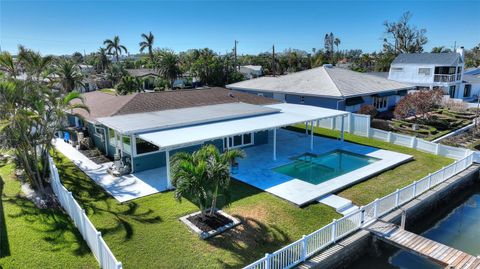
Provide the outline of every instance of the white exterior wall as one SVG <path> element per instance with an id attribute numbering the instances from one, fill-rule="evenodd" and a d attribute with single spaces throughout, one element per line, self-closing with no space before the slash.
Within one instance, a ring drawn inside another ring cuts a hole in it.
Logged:
<path id="1" fill-rule="evenodd" d="M 434 84 L 434 79 L 435 65 L 427 65 L 405 64 L 392 64 L 389 73 L 388 79 L 401 82 L 417 84 Z M 422 74 L 418 74 L 419 68 L 430 68 L 431 70 L 430 75 L 428 76 Z M 393 71 L 392 68 L 403 68 L 403 71 Z"/>

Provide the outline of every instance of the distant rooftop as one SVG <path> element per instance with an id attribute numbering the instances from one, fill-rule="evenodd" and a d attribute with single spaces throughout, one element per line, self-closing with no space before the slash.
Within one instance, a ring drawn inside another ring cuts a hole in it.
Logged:
<path id="1" fill-rule="evenodd" d="M 263 91 L 267 92 L 288 93 L 316 96 L 339 98 L 351 97 L 410 88 L 411 85 L 390 80 L 381 77 L 330 66 L 323 66 L 303 71 L 297 72 L 282 76 L 274 77 L 263 77 L 240 82 L 227 85 L 227 88 L 242 90 Z"/>
<path id="2" fill-rule="evenodd" d="M 134 77 L 138 77 L 151 76 L 157 76 L 159 75 L 158 72 L 153 69 L 148 69 L 143 68 L 139 69 L 126 69 L 126 72 L 130 75 Z"/>
<path id="3" fill-rule="evenodd" d="M 431 64 L 449 66 L 457 64 L 457 61 L 461 60 L 460 54 L 453 52 L 449 53 L 406 53 L 398 55 L 391 64 Z"/>
<path id="4" fill-rule="evenodd" d="M 259 105 L 274 104 L 279 102 L 273 99 L 230 90 L 223 88 L 214 87 L 214 88 L 169 91 L 146 93 L 136 93 L 122 96 L 98 91 L 90 92 L 82 94 L 86 104 L 90 110 L 90 114 L 83 110 L 76 109 L 74 112 L 80 114 L 88 120 L 94 121 L 98 118 L 129 114 L 151 112 L 201 106 L 240 102 Z"/>

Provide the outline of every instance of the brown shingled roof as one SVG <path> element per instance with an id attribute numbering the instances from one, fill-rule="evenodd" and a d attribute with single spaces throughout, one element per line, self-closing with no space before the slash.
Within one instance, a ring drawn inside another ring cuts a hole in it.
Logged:
<path id="1" fill-rule="evenodd" d="M 98 118 L 119 115 L 149 112 L 200 106 L 228 103 L 241 102 L 258 105 L 264 105 L 277 103 L 279 102 L 273 99 L 242 92 L 215 87 L 216 88 L 185 90 L 145 93 L 135 93 L 130 95 L 118 96 L 98 91 L 83 94 L 85 100 L 85 104 L 90 108 L 90 114 L 82 110 L 73 111 L 80 114 L 90 121 L 94 121 Z"/>

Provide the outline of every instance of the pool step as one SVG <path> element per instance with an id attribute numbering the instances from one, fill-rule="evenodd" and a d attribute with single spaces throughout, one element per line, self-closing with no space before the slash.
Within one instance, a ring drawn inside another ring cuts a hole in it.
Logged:
<path id="1" fill-rule="evenodd" d="M 318 202 L 329 206 L 334 208 L 337 212 L 343 215 L 345 215 L 357 209 L 358 209 L 358 207 L 352 204 L 353 203 L 349 200 L 344 198 L 333 194 L 329 194 L 320 198 L 317 200 Z"/>

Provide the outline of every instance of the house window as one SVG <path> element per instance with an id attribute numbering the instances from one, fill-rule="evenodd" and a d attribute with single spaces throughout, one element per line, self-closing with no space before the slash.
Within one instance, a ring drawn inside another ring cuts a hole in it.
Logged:
<path id="1" fill-rule="evenodd" d="M 159 151 L 159 147 L 140 138 L 136 137 L 136 151 L 137 155 L 145 154 L 154 152 Z"/>
<path id="2" fill-rule="evenodd" d="M 457 67 L 457 76 L 456 80 L 461 80 L 462 71 L 462 67 Z"/>
<path id="3" fill-rule="evenodd" d="M 224 148 L 234 148 L 246 146 L 251 145 L 253 145 L 254 142 L 253 133 L 247 133 L 249 134 L 238 135 L 231 137 L 225 138 L 224 141 Z"/>
<path id="4" fill-rule="evenodd" d="M 431 68 L 419 68 L 418 70 L 418 74 L 421 75 L 429 76 L 431 73 Z"/>
<path id="5" fill-rule="evenodd" d="M 376 109 L 383 109 L 387 107 L 388 101 L 388 97 L 379 97 L 375 96 L 374 98 L 373 96 L 373 105 L 374 105 Z"/>
<path id="6" fill-rule="evenodd" d="M 403 71 L 403 68 L 399 67 L 391 67 L 391 69 L 390 70 L 394 72 L 399 72 Z"/>
<path id="7" fill-rule="evenodd" d="M 454 86 L 450 86 L 449 90 L 449 94 L 450 98 L 455 98 L 456 94 L 456 87 Z"/>
<path id="8" fill-rule="evenodd" d="M 102 137 L 104 133 L 104 129 L 100 127 L 94 127 L 94 134 L 97 136 Z"/>
<path id="9" fill-rule="evenodd" d="M 112 146 L 115 146 L 116 145 L 116 141 L 115 132 L 113 129 L 109 128 L 108 131 L 109 144 Z"/>
<path id="10" fill-rule="evenodd" d="M 464 88 L 464 92 L 463 97 L 470 97 L 471 93 L 471 84 L 466 84 Z"/>
<path id="11" fill-rule="evenodd" d="M 123 147 L 123 151 L 126 153 L 131 154 L 131 140 L 129 136 L 124 136 L 122 137 Z"/>

